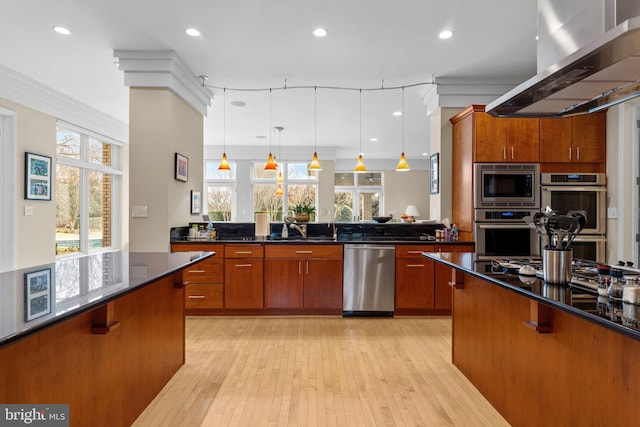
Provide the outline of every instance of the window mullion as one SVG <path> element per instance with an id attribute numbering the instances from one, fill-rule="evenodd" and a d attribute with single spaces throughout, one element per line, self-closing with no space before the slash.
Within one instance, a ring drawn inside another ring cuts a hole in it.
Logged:
<path id="1" fill-rule="evenodd" d="M 82 168 L 80 170 L 80 237 L 79 235 L 80 242 L 80 251 L 86 253 L 89 251 L 89 216 L 88 212 L 89 206 L 89 170 Z"/>

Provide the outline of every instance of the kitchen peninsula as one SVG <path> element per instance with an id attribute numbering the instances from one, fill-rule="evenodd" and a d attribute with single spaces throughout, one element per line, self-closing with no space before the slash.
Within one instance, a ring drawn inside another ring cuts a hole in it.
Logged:
<path id="1" fill-rule="evenodd" d="M 153 253 L 103 252 L 87 256 L 63 259 L 51 264 L 0 274 L 0 369 L 0 401 L 4 404 L 69 404 L 71 426 L 99 426 L 130 425 L 185 361 L 184 287 L 183 269 L 212 255 L 206 252 Z"/>
<path id="2" fill-rule="evenodd" d="M 453 288 L 453 314 L 452 361 L 502 415 L 510 423 L 517 426 L 566 425 L 637 425 L 640 400 L 640 365 L 636 362 L 640 351 L 640 333 L 638 329 L 638 314 L 640 307 L 619 303 L 619 310 L 601 300 L 595 294 L 566 285 L 548 285 L 536 278 L 521 278 L 516 274 L 489 274 L 475 270 L 474 253 L 424 253 L 425 257 L 450 268 L 451 284 Z"/>

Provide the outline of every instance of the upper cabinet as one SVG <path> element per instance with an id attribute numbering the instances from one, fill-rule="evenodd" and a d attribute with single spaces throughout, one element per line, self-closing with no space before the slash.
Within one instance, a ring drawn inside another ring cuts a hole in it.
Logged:
<path id="1" fill-rule="evenodd" d="M 563 118 L 546 118 L 540 119 L 540 163 L 591 163 L 604 165 L 606 153 L 606 112 Z"/>
<path id="2" fill-rule="evenodd" d="M 475 135 L 474 141 L 475 149 L 475 162 L 515 162 L 520 163 L 539 162 L 539 119 L 521 118 L 504 119 L 493 117 L 484 112 L 484 106 L 480 109 L 474 109 L 470 119 L 474 121 Z"/>

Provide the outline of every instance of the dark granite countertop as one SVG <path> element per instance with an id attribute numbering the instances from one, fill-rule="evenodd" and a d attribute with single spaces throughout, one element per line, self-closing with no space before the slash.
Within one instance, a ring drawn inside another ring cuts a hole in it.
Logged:
<path id="1" fill-rule="evenodd" d="M 339 238 L 335 240 L 329 237 L 322 236 L 318 237 L 311 236 L 306 239 L 296 238 L 283 239 L 279 238 L 266 240 L 256 240 L 251 238 L 233 239 L 199 240 L 171 239 L 170 243 L 205 244 L 228 244 L 241 243 L 245 244 L 250 243 L 273 244 L 389 244 L 440 245 L 467 245 L 475 243 L 468 241 L 438 241 L 434 240 L 396 237 L 372 238 L 363 237 L 359 238 Z"/>
<path id="2" fill-rule="evenodd" d="M 475 253 L 465 253 L 423 252 L 424 256 L 446 264 L 499 286 L 555 308 L 572 314 L 626 336 L 640 340 L 640 306 L 611 300 L 605 296 L 598 295 L 595 291 L 571 284 L 567 285 L 547 284 L 542 278 L 523 276 L 507 272 L 486 272 L 483 263 L 476 262 Z"/>
<path id="3" fill-rule="evenodd" d="M 152 283 L 161 278 L 198 261 L 213 255 L 213 252 L 137 253 L 114 251 L 62 259 L 50 264 L 2 273 L 0 275 L 0 348 L 33 333 L 104 304 Z"/>

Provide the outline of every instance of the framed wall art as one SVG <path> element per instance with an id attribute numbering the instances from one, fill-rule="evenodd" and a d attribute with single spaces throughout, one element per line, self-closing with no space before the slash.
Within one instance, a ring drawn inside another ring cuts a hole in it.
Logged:
<path id="1" fill-rule="evenodd" d="M 175 179 L 180 181 L 187 182 L 188 180 L 188 158 L 178 153 L 175 153 Z"/>
<path id="2" fill-rule="evenodd" d="M 47 268 L 41 270 L 25 273 L 25 323 L 51 313 L 52 280 L 51 275 L 51 268 Z"/>
<path id="3" fill-rule="evenodd" d="M 25 199 L 36 200 L 51 200 L 51 171 L 52 159 L 48 156 L 25 152 Z"/>
<path id="4" fill-rule="evenodd" d="M 201 210 L 201 192 L 199 191 L 191 190 L 191 214 L 200 214 Z"/>
<path id="5" fill-rule="evenodd" d="M 436 153 L 430 156 L 430 194 L 439 194 L 439 153 Z"/>

